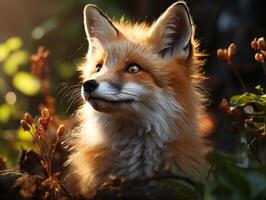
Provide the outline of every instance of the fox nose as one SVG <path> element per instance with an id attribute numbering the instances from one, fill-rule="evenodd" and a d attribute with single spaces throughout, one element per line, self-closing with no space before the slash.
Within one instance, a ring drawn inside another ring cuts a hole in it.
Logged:
<path id="1" fill-rule="evenodd" d="M 100 85 L 94 80 L 87 80 L 89 81 L 85 81 L 83 84 L 83 87 L 86 92 L 90 93 L 97 89 L 97 87 Z"/>

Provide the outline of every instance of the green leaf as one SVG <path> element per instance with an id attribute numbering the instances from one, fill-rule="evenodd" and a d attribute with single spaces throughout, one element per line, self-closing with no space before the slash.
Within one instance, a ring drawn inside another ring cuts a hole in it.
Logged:
<path id="1" fill-rule="evenodd" d="M 19 141 L 32 142 L 33 140 L 32 136 L 29 131 L 25 131 L 21 128 L 19 128 L 17 132 L 17 139 L 21 140 Z"/>
<path id="2" fill-rule="evenodd" d="M 15 88 L 19 90 L 21 92 L 26 95 L 31 96 L 37 95 L 40 90 L 41 86 L 39 80 L 29 73 L 27 72 L 20 72 L 15 74 L 12 81 Z"/>
<path id="3" fill-rule="evenodd" d="M 244 174 L 245 179 L 248 181 L 251 189 L 251 195 L 252 199 L 266 199 L 266 192 L 265 194 L 266 188 L 266 174 L 261 173 L 255 169 L 253 169 L 253 170 Z"/>
<path id="4" fill-rule="evenodd" d="M 9 50 L 10 51 L 18 50 L 18 49 L 22 47 L 23 43 L 22 39 L 18 37 L 12 37 L 10 38 L 5 42 L 6 46 Z"/>
<path id="5" fill-rule="evenodd" d="M 0 106 L 0 122 L 3 123 L 7 123 L 10 119 L 12 115 L 13 109 L 11 108 L 13 107 L 8 104 L 3 104 L 1 105 Z"/>
<path id="6" fill-rule="evenodd" d="M 9 54 L 9 50 L 5 44 L 0 44 L 0 62 L 2 62 L 7 58 Z"/>
<path id="7" fill-rule="evenodd" d="M 209 196 L 211 200 L 212 199 L 249 199 L 250 193 L 250 187 L 248 182 L 243 175 L 244 174 L 242 168 L 236 166 L 235 160 L 228 156 L 223 155 L 213 152 L 208 155 L 208 159 L 213 166 L 214 170 L 213 169 L 213 174 L 215 181 L 206 182 L 208 183 L 205 187 L 205 195 Z"/>
<path id="8" fill-rule="evenodd" d="M 23 65 L 27 63 L 29 59 L 29 55 L 26 51 L 22 50 L 20 50 L 13 53 L 8 57 L 4 63 L 3 68 L 4 72 L 9 75 L 12 75 L 18 71 L 19 66 Z"/>
<path id="9" fill-rule="evenodd" d="M 241 107 L 251 103 L 255 103 L 260 105 L 264 105 L 266 100 L 261 96 L 253 93 L 245 93 L 241 95 L 238 95 L 231 97 L 230 102 L 231 105 L 234 106 L 241 106 Z"/>

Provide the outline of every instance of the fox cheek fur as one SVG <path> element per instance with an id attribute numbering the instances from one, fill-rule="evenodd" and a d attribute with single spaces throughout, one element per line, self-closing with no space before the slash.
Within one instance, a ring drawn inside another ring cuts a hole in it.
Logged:
<path id="1" fill-rule="evenodd" d="M 71 133 L 67 142 L 71 150 L 71 154 L 68 161 L 70 169 L 67 181 L 71 190 L 80 192 L 89 196 L 93 194 L 102 183 L 111 175 L 119 176 L 130 179 L 158 175 L 166 170 L 178 175 L 199 174 L 204 164 L 204 155 L 205 149 L 203 140 L 200 135 L 199 120 L 202 114 L 204 97 L 199 92 L 200 83 L 203 77 L 200 73 L 200 66 L 204 63 L 200 59 L 201 55 L 198 51 L 198 44 L 194 37 L 194 26 L 188 8 L 182 0 L 171 5 L 152 25 L 126 23 L 122 20 L 116 22 L 109 19 L 97 6 L 89 4 L 84 8 L 84 22 L 89 44 L 87 60 L 79 69 L 83 80 L 82 93 L 84 104 L 77 112 L 76 117 L 78 125 Z"/>

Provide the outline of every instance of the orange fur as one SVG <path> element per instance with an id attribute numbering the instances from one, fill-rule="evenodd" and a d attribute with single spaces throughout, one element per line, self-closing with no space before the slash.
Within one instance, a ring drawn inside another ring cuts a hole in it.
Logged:
<path id="1" fill-rule="evenodd" d="M 203 96 L 199 91 L 201 80 L 205 78 L 200 74 L 200 67 L 204 62 L 200 59 L 202 55 L 198 50 L 198 43 L 193 37 L 194 28 L 191 19 L 186 14 L 186 7 L 183 1 L 171 6 L 153 25 L 125 23 L 122 19 L 118 22 L 111 22 L 96 6 L 89 6 L 85 13 L 89 20 L 86 31 L 88 35 L 90 45 L 96 49 L 90 47 L 86 61 L 80 68 L 83 83 L 91 78 L 99 83 L 104 82 L 120 86 L 119 89 L 130 85 L 135 91 L 138 101 L 131 104 L 115 104 L 91 99 L 91 95 L 77 113 L 77 117 L 80 125 L 73 132 L 69 140 L 72 152 L 69 161 L 72 175 L 70 180 L 79 180 L 75 190 L 91 196 L 110 174 L 130 178 L 135 178 L 163 173 L 166 169 L 175 174 L 184 175 L 199 173 L 204 164 L 204 154 L 205 148 L 203 140 L 200 135 L 199 121 L 203 111 Z M 138 73 L 131 74 L 125 71 L 125 66 L 129 66 L 131 63 L 135 63 L 142 68 Z M 174 39 L 174 45 L 185 45 L 189 37 L 189 54 L 183 47 L 175 46 L 168 53 L 168 47 Z M 95 67 L 98 63 L 103 64 L 100 72 L 95 73 Z M 177 42 L 172 34 L 177 28 Z M 174 27 L 175 19 L 178 27 Z M 158 52 L 166 52 L 165 56 Z M 113 86 L 109 85 L 105 90 Z M 100 17 L 99 21 L 95 20 Z"/>

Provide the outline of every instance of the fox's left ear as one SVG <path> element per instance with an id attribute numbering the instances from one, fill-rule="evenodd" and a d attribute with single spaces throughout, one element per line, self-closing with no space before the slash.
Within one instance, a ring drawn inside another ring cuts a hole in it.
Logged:
<path id="1" fill-rule="evenodd" d="M 193 28 L 191 16 L 188 8 L 185 2 L 177 2 L 170 6 L 159 18 L 151 27 L 150 37 L 153 42 L 155 46 L 155 50 L 162 56 L 165 57 L 165 56 L 170 57 L 180 55 L 186 59 L 189 57 L 191 49 L 191 40 L 193 33 Z"/>
<path id="2" fill-rule="evenodd" d="M 89 43 L 89 50 L 92 50 L 98 46 L 96 45 L 101 45 L 103 46 L 109 42 L 116 39 L 118 37 L 119 33 L 118 29 L 114 26 L 112 22 L 106 14 L 99 8 L 96 5 L 92 4 L 88 4 L 84 9 L 84 24 L 86 33 Z"/>

